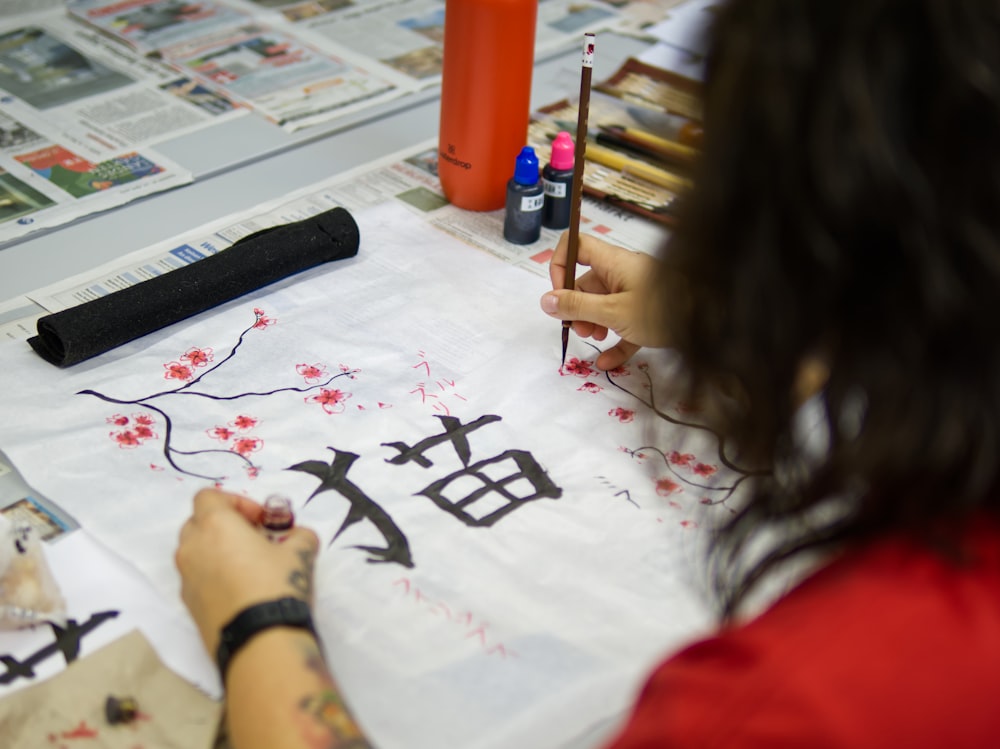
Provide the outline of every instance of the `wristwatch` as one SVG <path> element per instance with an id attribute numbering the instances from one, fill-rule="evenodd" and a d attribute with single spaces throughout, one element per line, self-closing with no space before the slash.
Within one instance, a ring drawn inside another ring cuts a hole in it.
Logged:
<path id="1" fill-rule="evenodd" d="M 293 597 L 285 597 L 278 599 L 260 603 L 247 607 L 233 617 L 222 629 L 216 655 L 217 665 L 224 685 L 228 667 L 234 655 L 255 635 L 270 628 L 280 626 L 299 628 L 309 632 L 318 640 L 309 605 L 301 599 Z"/>

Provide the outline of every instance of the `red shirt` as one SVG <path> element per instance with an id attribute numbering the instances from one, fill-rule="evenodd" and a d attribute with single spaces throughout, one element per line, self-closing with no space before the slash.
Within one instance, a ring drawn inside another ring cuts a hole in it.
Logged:
<path id="1" fill-rule="evenodd" d="M 688 647 L 659 666 L 646 683 L 630 719 L 611 749 L 649 749 L 653 747 L 810 747 L 880 747 L 954 749 L 1000 747 L 1000 526 L 982 522 L 966 539 L 970 561 L 962 566 L 911 542 L 891 539 L 842 557 L 810 577 L 756 619 Z"/>

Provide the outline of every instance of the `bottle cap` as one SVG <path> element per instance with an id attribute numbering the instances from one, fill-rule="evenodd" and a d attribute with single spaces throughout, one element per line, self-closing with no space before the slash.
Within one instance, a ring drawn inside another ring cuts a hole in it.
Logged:
<path id="1" fill-rule="evenodd" d="M 514 175 L 514 181 L 523 185 L 535 185 L 539 180 L 539 163 L 532 146 L 524 146 L 516 159 Z"/>
<path id="2" fill-rule="evenodd" d="M 560 131 L 555 138 L 552 144 L 552 150 L 551 154 L 550 165 L 553 169 L 561 171 L 573 169 L 574 163 L 574 144 L 570 134 L 566 131 Z"/>

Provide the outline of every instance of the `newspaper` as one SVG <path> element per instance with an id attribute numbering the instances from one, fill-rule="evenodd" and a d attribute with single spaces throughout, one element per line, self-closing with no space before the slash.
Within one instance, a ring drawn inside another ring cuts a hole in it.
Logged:
<path id="1" fill-rule="evenodd" d="M 203 88 L 248 107 L 291 132 L 402 96 L 414 90 L 405 78 L 369 57 L 298 31 L 279 16 L 253 12 L 216 0 L 194 3 L 176 0 L 68 0 L 67 10 L 73 18 L 144 55 L 156 57 L 180 71 Z"/>
<path id="2" fill-rule="evenodd" d="M 27 294 L 21 301 L 11 301 L 3 331 L 8 339 L 25 340 L 32 335 L 39 308 L 52 313 L 95 299 L 225 250 L 241 237 L 268 227 L 302 219 L 339 205 L 352 212 L 391 201 L 402 203 L 431 224 L 477 248 L 536 275 L 548 276 L 548 263 L 561 232 L 543 228 L 539 240 L 529 245 L 515 245 L 503 240 L 504 210 L 474 213 L 453 207 L 445 198 L 436 175 L 437 141 L 430 141 L 275 200 L 142 249 L 106 265 Z M 585 198 L 581 213 L 581 232 L 593 234 L 611 242 L 639 251 L 655 251 L 666 238 L 667 229 L 607 203 Z M 18 320 L 16 310 L 26 309 L 31 313 Z M 0 305 L 0 324 L 5 321 Z"/>
<path id="3" fill-rule="evenodd" d="M 89 42 L 83 32 L 57 11 L 0 19 L 0 243 L 16 239 L 38 229 L 53 227 L 88 214 L 124 204 L 131 200 L 192 181 L 191 173 L 150 148 L 158 134 L 176 134 L 214 121 L 212 113 L 169 92 L 171 77 L 157 63 Z"/>
<path id="4" fill-rule="evenodd" d="M 312 2 L 289 0 L 262 0 L 287 21 L 312 30 L 331 42 L 374 57 L 382 64 L 392 68 L 419 86 L 425 87 L 440 83 L 444 28 L 445 3 L 441 0 L 375 0 L 358 4 L 319 0 Z M 613 5 L 595 0 L 540 0 L 536 28 L 536 57 L 579 41 L 584 33 L 624 29 L 627 19 Z"/>

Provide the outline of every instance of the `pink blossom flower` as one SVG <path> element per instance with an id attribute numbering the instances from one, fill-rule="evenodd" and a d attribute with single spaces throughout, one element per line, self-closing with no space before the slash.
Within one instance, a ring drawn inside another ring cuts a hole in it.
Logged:
<path id="1" fill-rule="evenodd" d="M 256 317 L 256 321 L 252 327 L 256 329 L 263 329 L 276 323 L 276 319 L 269 318 L 261 308 L 254 308 L 254 313 Z"/>
<path id="2" fill-rule="evenodd" d="M 226 426 L 217 426 L 216 427 L 206 430 L 206 434 L 213 439 L 225 442 L 231 439 L 236 434 Z"/>
<path id="3" fill-rule="evenodd" d="M 137 438 L 141 441 L 156 437 L 155 432 L 147 425 L 140 424 L 135 427 L 134 431 Z"/>
<path id="4" fill-rule="evenodd" d="M 595 382 L 589 382 L 589 381 L 582 384 L 577 390 L 583 392 L 596 393 L 601 391 L 603 389 Z"/>
<path id="5" fill-rule="evenodd" d="M 238 415 L 234 421 L 230 422 L 229 425 L 240 431 L 246 431 L 253 428 L 259 424 L 259 419 L 248 415 Z"/>
<path id="6" fill-rule="evenodd" d="M 191 380 L 193 373 L 192 368 L 175 360 L 164 365 L 166 371 L 164 375 L 165 379 L 175 379 L 183 381 Z"/>
<path id="7" fill-rule="evenodd" d="M 681 485 L 669 478 L 662 478 L 656 481 L 656 493 L 660 496 L 668 496 L 683 490 Z"/>
<path id="8" fill-rule="evenodd" d="M 673 465 L 689 467 L 695 459 L 695 455 L 691 454 L 682 454 L 677 451 L 671 451 L 668 455 L 668 461 Z"/>
<path id="9" fill-rule="evenodd" d="M 132 417 L 136 424 L 147 426 L 151 426 L 155 424 L 155 419 L 148 414 L 141 413 L 139 414 L 134 414 Z"/>
<path id="10" fill-rule="evenodd" d="M 106 419 L 107 423 L 116 425 L 117 426 L 126 426 L 129 422 L 129 417 L 119 414 L 115 414 L 115 415 Z"/>
<path id="11" fill-rule="evenodd" d="M 693 472 L 700 476 L 707 477 L 712 475 L 718 471 L 716 466 L 699 462 L 691 466 Z"/>
<path id="12" fill-rule="evenodd" d="M 617 418 L 622 423 L 628 423 L 633 421 L 635 413 L 634 410 L 628 409 L 621 407 L 617 407 L 608 411 L 608 415 Z"/>
<path id="13" fill-rule="evenodd" d="M 593 365 L 592 361 L 583 360 L 573 357 L 570 361 L 563 366 L 561 373 L 573 375 L 580 377 L 587 377 L 594 374 Z"/>
<path id="14" fill-rule="evenodd" d="M 345 393 L 337 389 L 329 389 L 321 388 L 318 394 L 306 397 L 303 401 L 320 404 L 325 412 L 329 414 L 341 413 L 345 410 L 345 400 L 351 397 L 351 393 Z"/>
<path id="15" fill-rule="evenodd" d="M 326 371 L 326 366 L 321 364 L 307 364 L 303 363 L 296 365 L 296 371 L 304 378 L 305 382 L 311 384 L 319 381 L 324 378 Z"/>
<path id="16" fill-rule="evenodd" d="M 127 449 L 135 448 L 142 444 L 136 433 L 131 430 L 126 430 L 118 432 L 112 432 L 108 435 L 117 443 L 120 448 Z"/>
<path id="17" fill-rule="evenodd" d="M 631 375 L 628 366 L 623 364 L 611 370 L 607 373 L 612 377 L 622 377 Z"/>
<path id="18" fill-rule="evenodd" d="M 195 367 L 204 367 L 214 359 L 213 348 L 201 348 L 193 347 L 183 354 L 180 358 L 188 362 Z"/>
<path id="19" fill-rule="evenodd" d="M 232 450 L 237 453 L 243 456 L 259 451 L 263 446 L 263 440 L 259 438 L 249 436 L 247 437 L 240 437 L 234 440 L 232 444 Z"/>

